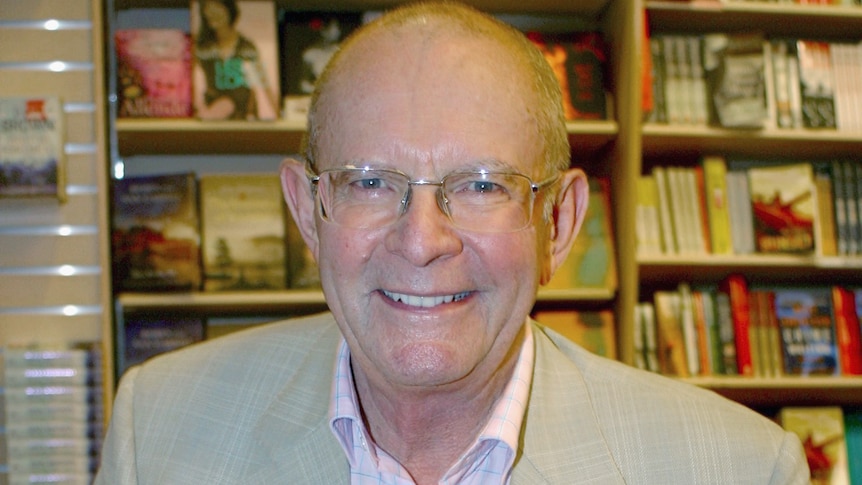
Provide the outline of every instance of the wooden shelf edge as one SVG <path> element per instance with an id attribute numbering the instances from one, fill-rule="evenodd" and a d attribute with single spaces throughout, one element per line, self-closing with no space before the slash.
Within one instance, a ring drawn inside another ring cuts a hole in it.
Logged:
<path id="1" fill-rule="evenodd" d="M 785 406 L 822 406 L 827 405 L 862 407 L 862 376 L 819 376 L 797 377 L 786 376 L 773 378 L 753 377 L 710 376 L 683 378 L 682 381 L 713 391 L 727 398 L 753 408 L 779 408 Z"/>
<path id="2" fill-rule="evenodd" d="M 766 266 L 829 269 L 855 270 L 862 270 L 862 257 L 805 256 L 789 255 L 736 255 L 732 256 L 716 255 L 652 255 L 636 257 L 638 266 L 668 267 L 679 266 L 724 267 L 728 266 L 749 267 L 759 267 Z"/>
<path id="3" fill-rule="evenodd" d="M 779 141 L 805 141 L 809 142 L 820 141 L 825 141 L 837 143 L 857 143 L 862 144 L 862 132 L 831 129 L 804 129 L 800 128 L 788 129 L 755 129 L 749 130 L 724 128 L 696 125 L 680 125 L 648 123 L 642 125 L 642 134 L 646 143 L 650 138 L 709 139 L 755 139 Z"/>
<path id="4" fill-rule="evenodd" d="M 691 0 L 687 2 L 660 0 L 647 0 L 645 6 L 647 10 L 689 12 L 751 14 L 791 17 L 806 17 L 811 16 L 845 18 L 849 17 L 862 19 L 862 8 L 852 6 L 832 5 L 816 5 L 777 3 L 762 3 L 738 1 L 714 0 Z"/>

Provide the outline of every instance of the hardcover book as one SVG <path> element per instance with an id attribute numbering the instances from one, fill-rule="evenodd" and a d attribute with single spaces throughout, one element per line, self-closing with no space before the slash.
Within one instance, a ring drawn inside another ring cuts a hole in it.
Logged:
<path id="1" fill-rule="evenodd" d="M 338 50 L 340 43 L 362 23 L 361 13 L 327 12 L 302 12 L 279 10 L 279 17 L 281 61 L 281 90 L 284 95 L 284 118 L 289 120 L 306 121 L 311 94 L 318 78 L 334 53 Z"/>
<path id="2" fill-rule="evenodd" d="M 180 118 L 192 116 L 191 89 L 191 42 L 187 33 L 177 29 L 124 29 L 116 31 L 115 38 L 117 61 L 117 116 L 121 118 Z"/>
<path id="3" fill-rule="evenodd" d="M 831 291 L 829 288 L 794 288 L 775 289 L 775 311 L 781 332 L 784 361 L 784 373 L 790 375 L 836 375 L 841 371 L 838 359 L 838 347 L 836 341 Z"/>
<path id="4" fill-rule="evenodd" d="M 834 81 L 833 67 L 831 60 L 829 43 L 824 41 L 804 40 L 798 40 L 796 43 L 799 71 L 800 95 L 803 126 L 807 128 L 836 128 Z"/>
<path id="5" fill-rule="evenodd" d="M 710 124 L 727 128 L 763 128 L 769 114 L 766 112 L 763 38 L 762 34 L 752 33 L 721 34 L 707 34 L 704 38 L 704 49 L 703 62 L 710 102 Z"/>
<path id="6" fill-rule="evenodd" d="M 701 162 L 704 181 L 704 199 L 706 204 L 711 249 L 713 254 L 720 254 L 724 255 L 733 254 L 732 230 L 730 222 L 730 212 L 726 179 L 727 167 L 724 158 L 719 156 L 704 156 Z"/>
<path id="7" fill-rule="evenodd" d="M 240 0 L 235 2 L 236 10 L 220 2 L 203 2 L 199 0 L 190 0 L 191 26 L 193 49 L 193 103 L 195 115 L 202 120 L 273 120 L 278 118 L 280 113 L 280 85 L 278 81 L 278 63 L 277 24 L 275 6 L 272 0 Z"/>
<path id="8" fill-rule="evenodd" d="M 846 445 L 844 419 L 842 408 L 835 406 L 824 406 L 822 407 L 788 407 L 782 408 L 779 414 L 779 421 L 785 429 L 796 434 L 802 443 L 811 473 L 811 485 L 833 485 L 850 483 Z"/>
<path id="9" fill-rule="evenodd" d="M 611 221 L 612 213 L 610 205 L 608 179 L 594 178 L 589 180 L 590 188 L 589 205 L 580 231 L 565 262 L 560 266 L 545 288 L 549 289 L 598 288 L 613 290 L 617 287 L 617 269 L 613 230 Z"/>
<path id="10" fill-rule="evenodd" d="M 0 197 L 55 197 L 62 202 L 66 199 L 65 182 L 65 128 L 62 103 L 57 96 L 32 97 L 0 97 Z"/>
<path id="11" fill-rule="evenodd" d="M 285 224 L 284 205 L 279 178 L 276 174 L 204 174 L 200 178 L 201 232 L 205 291 L 285 289 L 286 285 Z"/>
<path id="12" fill-rule="evenodd" d="M 748 169 L 749 185 L 757 251 L 761 253 L 809 253 L 815 250 L 814 218 L 816 201 L 812 166 L 808 162 L 775 166 L 753 166 Z"/>
<path id="13" fill-rule="evenodd" d="M 604 40 L 599 32 L 581 32 L 566 34 L 543 34 L 529 31 L 528 36 L 540 50 L 553 69 L 562 90 L 564 111 L 567 120 L 598 119 L 607 119 L 607 112 L 604 73 L 606 58 Z"/>
<path id="14" fill-rule="evenodd" d="M 594 311 L 552 310 L 543 310 L 535 313 L 534 318 L 543 325 L 559 333 L 579 345 L 594 353 L 608 358 L 615 359 L 617 355 L 614 317 L 612 312 L 608 310 Z"/>
<path id="15" fill-rule="evenodd" d="M 750 376 L 754 375 L 751 334 L 750 296 L 747 283 L 743 276 L 739 274 L 730 274 L 720 284 L 720 291 L 726 295 L 733 327 L 733 334 L 735 345 L 736 371 L 739 375 Z"/>
<path id="16" fill-rule="evenodd" d="M 164 315 L 134 315 L 126 317 L 123 323 L 122 338 L 118 340 L 119 347 L 117 351 L 117 375 L 121 375 L 129 368 L 157 355 L 184 347 L 203 340 L 205 331 L 203 318 L 194 316 Z"/>
<path id="17" fill-rule="evenodd" d="M 114 286 L 121 291 L 192 291 L 200 288 L 201 278 L 199 216 L 197 206 L 197 187 L 194 173 L 184 173 L 149 176 L 129 177 L 114 181 L 112 212 L 112 268 Z"/>

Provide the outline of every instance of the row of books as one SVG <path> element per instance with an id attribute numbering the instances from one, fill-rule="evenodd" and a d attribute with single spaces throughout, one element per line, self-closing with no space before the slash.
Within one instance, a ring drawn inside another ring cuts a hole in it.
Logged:
<path id="1" fill-rule="evenodd" d="M 70 348 L 18 348 L 8 347 L 0 349 L 0 363 L 2 367 L 2 401 L 3 419 L 0 476 L 7 483 L 51 483 L 90 484 L 97 469 L 103 434 L 102 373 L 101 352 L 98 344 L 87 344 Z"/>
<path id="2" fill-rule="evenodd" d="M 862 409 L 846 409 L 836 406 L 811 406 L 809 407 L 784 407 L 779 410 L 776 420 L 783 428 L 796 434 L 802 443 L 811 474 L 811 483 L 815 485 L 826 485 L 835 484 L 850 485 L 862 483 Z"/>
<path id="3" fill-rule="evenodd" d="M 273 290 L 291 288 L 317 288 L 319 284 L 317 266 L 285 207 L 278 175 L 266 173 L 210 174 L 179 173 L 125 178 L 114 182 L 112 198 L 112 269 L 115 288 L 120 291 L 182 291 Z"/>
<path id="4" fill-rule="evenodd" d="M 770 161 L 734 159 L 728 160 L 721 156 L 704 156 L 696 166 L 653 166 L 648 173 L 640 176 L 637 187 L 636 224 L 638 254 L 645 256 L 666 254 L 721 255 L 771 254 L 778 253 L 811 254 L 826 256 L 857 256 L 862 254 L 862 163 L 849 160 L 814 162 Z"/>
<path id="5" fill-rule="evenodd" d="M 152 291 L 227 291 L 298 289 L 320 288 L 317 264 L 301 237 L 283 199 L 279 178 L 276 174 L 177 173 L 123 178 L 115 181 L 112 196 L 112 265 L 114 286 L 119 291 L 145 292 Z M 545 287 L 551 290 L 582 288 L 615 290 L 617 285 L 616 259 L 607 179 L 595 178 L 590 181 L 590 204 L 580 233 L 565 263 Z"/>
<path id="6" fill-rule="evenodd" d="M 219 50 L 217 32 L 208 27 L 199 0 L 190 0 L 188 24 L 186 28 L 137 26 L 132 22 L 114 32 L 117 62 L 118 117 L 145 117 L 253 120 L 282 119 L 305 121 L 311 93 L 318 77 L 344 38 L 360 25 L 377 16 L 380 12 L 300 12 L 283 9 L 277 11 L 273 0 L 239 0 L 236 27 L 241 39 L 234 51 L 227 55 Z M 530 32 L 531 37 L 554 68 L 564 92 L 566 114 L 569 119 L 604 119 L 607 115 L 604 78 L 605 50 L 600 34 L 594 32 L 566 35 L 546 35 Z"/>
<path id="7" fill-rule="evenodd" d="M 653 106 L 647 117 L 648 122 L 678 125 L 708 125 L 725 128 L 752 129 L 834 129 L 853 132 L 862 131 L 862 91 L 856 81 L 862 74 L 862 43 L 778 38 L 768 39 L 761 33 L 712 33 L 702 35 L 680 34 L 658 34 L 650 37 L 650 85 L 652 92 Z"/>
<path id="8" fill-rule="evenodd" d="M 725 3 L 777 3 L 790 4 L 811 5 L 830 6 L 828 5 L 839 6 L 862 6 L 862 0 L 713 0 L 713 1 Z"/>
<path id="9" fill-rule="evenodd" d="M 687 283 L 680 283 L 676 290 L 655 290 L 651 301 L 640 302 L 636 307 L 635 344 L 636 366 L 669 375 L 682 377 L 720 375 L 761 376 L 862 375 L 862 338 L 860 334 L 860 318 L 862 314 L 862 288 L 828 287 L 749 287 L 743 276 L 733 273 L 717 286 L 692 287 Z"/>

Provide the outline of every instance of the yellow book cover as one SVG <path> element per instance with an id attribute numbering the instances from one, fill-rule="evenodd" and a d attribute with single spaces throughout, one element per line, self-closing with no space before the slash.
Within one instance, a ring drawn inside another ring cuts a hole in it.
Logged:
<path id="1" fill-rule="evenodd" d="M 681 308 L 680 294 L 675 291 L 656 291 L 653 296 L 657 334 L 657 352 L 661 373 L 670 376 L 689 377 L 690 373 L 687 363 L 686 342 L 680 314 Z"/>
<path id="2" fill-rule="evenodd" d="M 611 221 L 612 213 L 609 200 L 609 187 L 607 179 L 597 178 L 590 180 L 590 191 L 589 204 L 582 227 L 565 262 L 558 269 L 545 288 L 550 290 L 587 288 L 596 288 L 616 290 L 618 281 L 613 229 Z"/>
<path id="3" fill-rule="evenodd" d="M 710 239 L 712 253 L 719 255 L 733 254 L 733 249 L 729 211 L 726 179 L 727 167 L 724 158 L 720 156 L 707 156 L 702 159 L 702 165 L 704 177 L 704 197 L 706 202 Z"/>
<path id="4" fill-rule="evenodd" d="M 833 485 L 850 483 L 847 457 L 844 421 L 842 408 L 835 406 L 825 406 L 823 407 L 786 407 L 781 409 L 779 416 L 780 424 L 787 430 L 796 434 L 802 442 L 811 472 L 811 485 Z"/>
<path id="5" fill-rule="evenodd" d="M 635 218 L 637 241 L 637 253 L 643 255 L 662 255 L 661 230 L 661 225 L 659 213 L 659 203 L 656 183 L 651 174 L 639 176 L 637 183 L 637 198 Z"/>
<path id="6" fill-rule="evenodd" d="M 557 332 L 579 345 L 596 354 L 613 359 L 617 359 L 617 353 L 615 331 L 615 321 L 613 312 L 609 310 L 589 311 L 561 310 L 542 310 L 534 313 L 534 319 L 543 325 Z"/>

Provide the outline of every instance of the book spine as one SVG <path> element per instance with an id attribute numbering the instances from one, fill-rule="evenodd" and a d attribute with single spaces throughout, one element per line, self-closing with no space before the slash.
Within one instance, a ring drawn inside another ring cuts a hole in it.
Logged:
<path id="1" fill-rule="evenodd" d="M 859 320 L 856 314 L 854 294 L 845 288 L 834 286 L 832 290 L 833 306 L 835 317 L 835 325 L 841 373 L 845 375 L 857 375 L 862 374 L 862 339 Z"/>
<path id="2" fill-rule="evenodd" d="M 704 184 L 703 194 L 707 212 L 711 251 L 713 254 L 724 255 L 733 254 L 733 245 L 730 221 L 726 177 L 728 173 L 724 157 L 714 156 L 703 157 L 702 165 Z"/>
<path id="3" fill-rule="evenodd" d="M 667 172 L 664 167 L 656 166 L 652 170 L 652 175 L 656 184 L 659 206 L 659 213 L 662 231 L 662 242 L 665 254 L 677 254 L 679 250 L 675 234 L 673 214 L 671 210 L 670 193 Z"/>
<path id="4" fill-rule="evenodd" d="M 750 319 L 750 311 L 749 294 L 746 281 L 741 275 L 734 274 L 729 276 L 723 281 L 724 289 L 729 296 L 736 347 L 736 355 L 738 374 L 745 376 L 754 376 L 751 340 L 749 332 L 751 324 Z"/>

